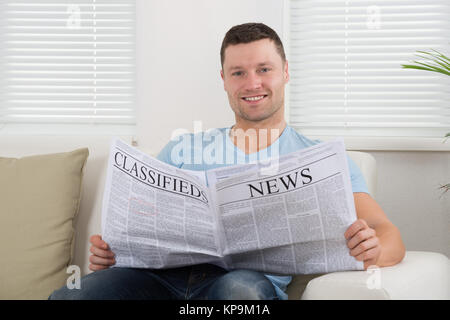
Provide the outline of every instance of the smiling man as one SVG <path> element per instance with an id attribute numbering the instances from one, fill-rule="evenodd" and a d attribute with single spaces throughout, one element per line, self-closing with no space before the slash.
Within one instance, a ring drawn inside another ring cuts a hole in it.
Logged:
<path id="1" fill-rule="evenodd" d="M 236 116 L 238 121 L 237 125 L 246 128 L 254 128 L 256 122 L 259 127 L 267 127 L 276 122 L 281 123 L 284 119 L 284 88 L 289 79 L 287 62 L 283 60 L 277 51 L 275 50 L 273 41 L 269 39 L 263 39 L 246 44 L 238 44 L 230 46 L 226 49 L 224 54 L 223 69 L 221 72 L 221 76 L 224 82 L 224 88 L 227 93 L 230 105 Z"/>
<path id="2" fill-rule="evenodd" d="M 245 144 L 245 154 L 253 153 L 269 146 L 277 139 L 286 126 L 284 115 L 284 108 L 285 86 L 289 80 L 288 65 L 281 41 L 273 30 L 261 33 L 257 36 L 257 25 L 246 24 L 233 27 L 226 35 L 221 48 L 221 62 L 222 66 L 221 75 L 231 108 L 235 114 L 236 123 L 233 127 L 232 133 L 240 133 L 235 136 L 235 145 L 238 145 L 237 140 L 243 136 L 257 132 L 248 138 L 249 143 Z M 264 135 L 259 132 L 262 128 L 266 139 L 259 139 Z M 251 30 L 252 25 L 254 27 L 253 34 L 244 29 Z M 258 139 L 252 139 L 255 135 Z"/>
<path id="3" fill-rule="evenodd" d="M 255 159 L 264 159 L 271 155 L 283 155 L 318 143 L 308 139 L 288 126 L 284 118 L 284 88 L 289 79 L 288 64 L 281 41 L 275 31 L 262 23 L 248 23 L 233 27 L 226 34 L 221 47 L 221 75 L 236 122 L 231 128 L 217 129 L 214 139 L 202 133 L 198 136 L 190 134 L 183 136 L 184 141 L 171 140 L 158 155 L 158 159 L 180 168 L 195 170 L 206 170 Z M 50 299 L 233 299 L 237 300 L 254 299 L 287 299 L 286 288 L 291 280 L 290 276 L 267 275 L 251 270 L 225 270 L 215 265 L 205 264 L 162 270 L 123 268 L 109 268 L 115 264 L 113 253 L 98 234 L 91 237 L 90 269 L 96 272 L 81 278 L 81 290 L 69 290 L 64 287 L 52 294 Z M 395 264 L 402 260 L 405 250 L 398 230 L 388 219 L 382 210 L 370 196 L 361 173 L 355 164 L 349 159 L 352 187 L 358 219 L 345 232 L 350 255 L 363 262 L 366 269 L 370 265 L 387 266 Z M 204 141 L 217 144 L 223 151 L 216 148 L 215 152 L 236 154 L 235 162 L 219 161 L 190 161 L 199 150 L 202 156 L 209 143 L 199 146 L 189 143 L 199 138 Z M 177 157 L 180 144 L 183 153 L 185 157 Z"/>

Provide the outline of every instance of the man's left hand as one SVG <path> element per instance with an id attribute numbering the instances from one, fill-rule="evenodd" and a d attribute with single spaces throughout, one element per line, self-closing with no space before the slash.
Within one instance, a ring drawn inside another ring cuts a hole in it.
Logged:
<path id="1" fill-rule="evenodd" d="M 370 266 L 376 264 L 381 252 L 381 247 L 379 239 L 376 235 L 375 229 L 369 227 L 366 221 L 362 219 L 358 219 L 347 229 L 344 235 L 347 241 L 347 245 L 350 250 L 350 255 L 356 258 L 356 260 L 364 262 L 364 268 L 366 269 Z"/>

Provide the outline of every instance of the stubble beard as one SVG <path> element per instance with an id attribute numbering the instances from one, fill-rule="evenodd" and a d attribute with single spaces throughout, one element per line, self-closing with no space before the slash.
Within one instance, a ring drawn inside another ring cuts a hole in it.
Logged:
<path id="1" fill-rule="evenodd" d="M 254 115 L 254 116 L 245 112 L 245 106 L 241 105 L 241 103 L 239 100 L 237 103 L 233 108 L 238 117 L 250 122 L 260 122 L 270 118 L 272 116 L 279 111 L 284 104 L 284 96 L 279 103 L 280 104 L 276 105 L 272 102 L 272 103 L 269 109 L 265 111 L 261 114 Z"/>

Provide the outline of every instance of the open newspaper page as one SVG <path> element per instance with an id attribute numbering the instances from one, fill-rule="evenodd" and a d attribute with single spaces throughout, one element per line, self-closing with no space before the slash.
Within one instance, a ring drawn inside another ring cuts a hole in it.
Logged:
<path id="1" fill-rule="evenodd" d="M 207 176 L 217 207 L 218 215 L 224 237 L 224 255 L 230 258 L 232 268 L 244 268 L 282 274 L 307 274 L 349 270 L 363 270 L 363 264 L 350 256 L 344 235 L 345 231 L 356 219 L 356 215 L 345 148 L 343 142 L 339 140 L 321 144 L 283 156 L 270 162 L 221 168 L 208 171 Z"/>
<path id="2" fill-rule="evenodd" d="M 221 264 L 218 257 L 220 252 L 216 216 L 209 191 L 205 184 L 204 172 L 193 172 L 176 168 L 147 155 L 119 140 L 115 140 L 112 144 L 108 164 L 102 211 L 102 231 L 103 237 L 116 255 L 116 267 L 157 268 L 164 268 L 203 263 L 212 263 Z"/>

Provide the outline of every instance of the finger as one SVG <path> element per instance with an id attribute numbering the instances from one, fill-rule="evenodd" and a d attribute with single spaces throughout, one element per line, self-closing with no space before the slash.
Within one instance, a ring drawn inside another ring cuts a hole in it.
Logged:
<path id="1" fill-rule="evenodd" d="M 89 261 L 93 264 L 107 266 L 111 266 L 115 264 L 115 260 L 114 258 L 110 259 L 100 257 L 93 255 L 92 254 L 89 258 Z"/>
<path id="2" fill-rule="evenodd" d="M 99 248 L 92 245 L 90 248 L 90 251 L 93 255 L 105 258 L 111 258 L 115 257 L 115 254 L 110 250 L 104 250 Z"/>
<path id="3" fill-rule="evenodd" d="M 354 235 L 351 239 L 348 240 L 347 245 L 350 249 L 353 249 L 362 242 L 371 238 L 375 236 L 376 234 L 375 230 L 371 228 L 369 228 L 360 231 Z"/>
<path id="4" fill-rule="evenodd" d="M 378 247 L 375 247 L 363 252 L 355 257 L 355 259 L 359 261 L 376 260 L 378 249 Z"/>
<path id="5" fill-rule="evenodd" d="M 379 268 L 378 267 L 376 264 L 377 259 L 371 259 L 364 261 L 364 270 L 366 270 L 370 267 L 375 267 Z"/>
<path id="6" fill-rule="evenodd" d="M 348 240 L 361 230 L 368 228 L 368 226 L 365 220 L 361 219 L 357 219 L 353 224 L 349 226 L 344 234 L 344 237 Z"/>
<path id="7" fill-rule="evenodd" d="M 379 243 L 379 241 L 377 237 L 373 237 L 371 238 L 366 240 L 362 242 L 353 249 L 349 251 L 351 256 L 356 256 L 377 246 Z"/>
<path id="8" fill-rule="evenodd" d="M 98 265 L 90 264 L 89 267 L 90 270 L 95 271 L 103 270 L 109 268 L 106 266 Z"/>
<path id="9" fill-rule="evenodd" d="M 91 244 L 97 247 L 105 250 L 109 248 L 108 244 L 104 241 L 102 240 L 101 235 L 92 235 L 90 239 Z"/>

